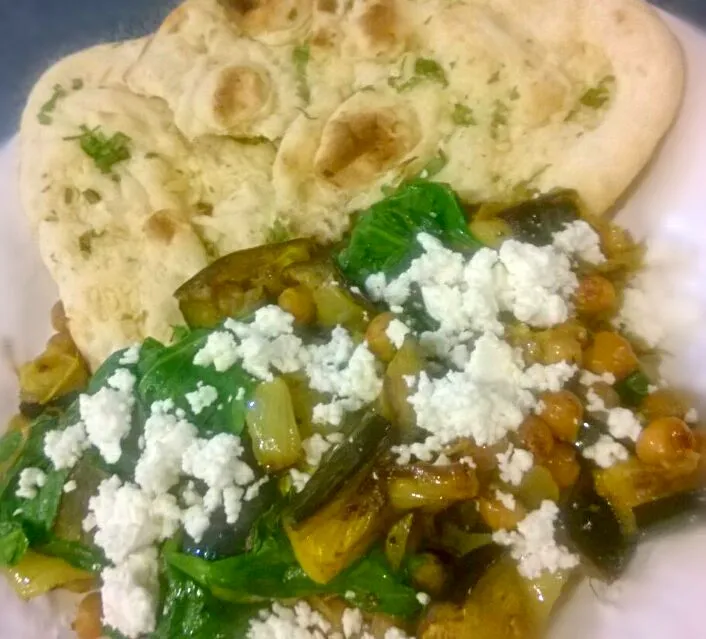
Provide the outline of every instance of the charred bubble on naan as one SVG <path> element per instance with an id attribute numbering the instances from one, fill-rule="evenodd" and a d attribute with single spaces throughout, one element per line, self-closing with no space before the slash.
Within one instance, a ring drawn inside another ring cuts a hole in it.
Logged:
<path id="1" fill-rule="evenodd" d="M 22 123 L 22 191 L 25 208 L 39 238 L 41 251 L 66 303 L 74 338 L 92 362 L 112 349 L 148 335 L 164 338 L 181 318 L 171 297 L 172 290 L 201 266 L 226 253 L 269 241 L 273 227 L 330 242 L 345 233 L 351 213 L 379 199 L 383 190 L 419 174 L 448 182 L 468 200 L 503 199 L 519 189 L 575 188 L 595 215 L 608 212 L 650 158 L 675 116 L 682 96 L 683 63 L 678 44 L 652 8 L 638 0 L 229 0 L 185 0 L 149 39 L 95 48 L 58 63 L 42 77 L 29 100 Z M 129 141 L 129 153 L 106 174 L 81 151 L 77 136 L 91 127 Z M 69 89 L 78 77 L 82 90 Z"/>

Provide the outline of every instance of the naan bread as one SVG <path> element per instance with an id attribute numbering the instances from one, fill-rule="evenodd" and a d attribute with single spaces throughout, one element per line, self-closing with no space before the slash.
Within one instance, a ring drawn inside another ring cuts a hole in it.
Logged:
<path id="1" fill-rule="evenodd" d="M 338 238 L 347 229 L 349 213 L 381 198 L 381 189 L 435 166 L 435 178 L 449 183 L 470 200 L 501 199 L 519 186 L 548 190 L 557 187 L 576 188 L 593 214 L 607 213 L 650 158 L 674 118 L 681 100 L 683 79 L 682 56 L 675 39 L 647 3 L 635 0 L 189 0 L 172 12 L 151 38 L 90 49 L 61 61 L 41 78 L 30 98 L 22 122 L 22 195 L 44 259 L 58 284 L 76 342 L 94 364 L 114 349 L 150 335 L 168 340 L 171 325 L 182 322 L 172 291 L 217 256 L 267 241 L 274 226 L 326 241 Z M 119 131 L 130 137 L 130 157 L 103 174 L 75 141 L 81 126 L 98 127 L 108 135 Z M 58 83 L 66 90 L 51 112 L 51 124 L 41 124 L 37 116 Z M 85 192 L 101 194 L 98 202 L 85 198 Z M 81 89 L 69 89 L 76 77 L 84 83 Z"/>

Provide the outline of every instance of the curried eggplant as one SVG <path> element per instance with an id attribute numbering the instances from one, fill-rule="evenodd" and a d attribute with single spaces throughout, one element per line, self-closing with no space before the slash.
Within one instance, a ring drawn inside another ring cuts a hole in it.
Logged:
<path id="1" fill-rule="evenodd" d="M 414 540 L 415 524 L 415 513 L 408 513 L 394 524 L 388 532 L 385 543 L 385 553 L 387 560 L 391 567 L 395 570 L 399 569 Z"/>
<path id="2" fill-rule="evenodd" d="M 372 462 L 385 447 L 391 424 L 372 412 L 367 412 L 358 418 L 354 417 L 350 427 L 344 430 L 344 440 L 332 448 L 324 455 L 318 468 L 301 492 L 293 496 L 290 511 L 290 516 L 294 522 L 299 522 L 311 516 L 328 503 L 352 476 L 365 466 Z"/>
<path id="3" fill-rule="evenodd" d="M 572 489 L 563 511 L 563 519 L 564 525 L 573 545 L 589 566 L 594 567 L 600 577 L 612 580 L 620 575 L 630 559 L 635 547 L 634 538 L 625 532 L 618 517 L 607 500 L 596 492 L 591 472 L 585 469 Z"/>
<path id="4" fill-rule="evenodd" d="M 388 527 L 394 515 L 379 475 L 364 469 L 347 487 L 336 495 L 334 499 L 306 520 L 296 523 L 290 520 L 284 522 L 285 530 L 300 566 L 313 581 L 325 585 L 363 555 Z"/>
<path id="5" fill-rule="evenodd" d="M 706 515 L 706 491 L 702 488 L 697 490 L 678 493 L 637 506 L 633 511 L 638 530 L 642 533 L 648 533 L 654 530 L 677 523 L 682 524 L 702 520 Z"/>
<path id="6" fill-rule="evenodd" d="M 182 285 L 175 293 L 181 311 L 190 327 L 213 327 L 227 317 L 240 317 L 252 312 L 272 299 L 276 299 L 287 286 L 283 276 L 284 269 L 293 264 L 310 260 L 315 251 L 315 244 L 308 240 L 295 240 L 278 244 L 262 246 L 233 253 L 218 259 Z"/>

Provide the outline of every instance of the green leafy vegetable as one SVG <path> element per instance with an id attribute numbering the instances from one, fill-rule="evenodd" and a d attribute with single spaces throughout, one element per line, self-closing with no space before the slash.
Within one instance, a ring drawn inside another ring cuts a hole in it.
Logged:
<path id="1" fill-rule="evenodd" d="M 619 395 L 622 403 L 629 407 L 637 407 L 642 401 L 642 400 L 650 394 L 649 388 L 651 383 L 648 377 L 642 371 L 637 370 L 624 379 L 618 382 L 614 388 Z"/>
<path id="2" fill-rule="evenodd" d="M 310 91 L 307 79 L 307 69 L 310 58 L 310 48 L 308 44 L 297 45 L 293 50 L 292 55 L 292 60 L 294 65 L 297 81 L 297 90 L 300 98 L 308 104 L 310 100 Z"/>
<path id="3" fill-rule="evenodd" d="M 47 555 L 60 558 L 76 568 L 97 574 L 103 567 L 106 563 L 104 556 L 98 549 L 79 542 L 54 538 L 37 548 L 38 552 Z"/>
<path id="4" fill-rule="evenodd" d="M 0 524 L 0 566 L 16 565 L 24 555 L 29 547 L 29 541 L 22 527 L 19 523 L 10 521 L 2 521 Z"/>
<path id="5" fill-rule="evenodd" d="M 140 380 L 136 388 L 144 406 L 149 407 L 154 401 L 172 399 L 177 407 L 186 411 L 190 420 L 204 433 L 230 432 L 237 435 L 243 430 L 245 419 L 245 405 L 257 382 L 237 365 L 224 372 L 218 372 L 211 366 L 196 366 L 193 361 L 196 354 L 206 343 L 209 331 L 202 329 L 191 331 L 182 341 L 170 346 L 157 348 L 153 345 L 153 352 L 141 356 L 138 366 Z M 197 390 L 199 384 L 215 387 L 219 398 L 196 416 L 186 398 L 186 394 Z M 239 394 L 241 387 L 244 392 Z"/>
<path id="6" fill-rule="evenodd" d="M 471 108 L 465 105 L 456 102 L 452 115 L 452 120 L 456 125 L 465 127 L 477 125 L 477 121 Z"/>
<path id="7" fill-rule="evenodd" d="M 54 86 L 52 96 L 40 108 L 37 118 L 40 124 L 45 125 L 51 124 L 53 120 L 50 114 L 54 111 L 59 100 L 65 97 L 69 93 L 60 85 L 58 84 Z"/>
<path id="8" fill-rule="evenodd" d="M 448 81 L 444 70 L 439 63 L 432 59 L 426 58 L 417 58 L 415 61 L 413 75 L 407 79 L 404 79 L 402 74 L 388 79 L 388 84 L 399 92 L 410 90 L 425 80 L 438 83 L 445 87 L 448 86 Z"/>
<path id="9" fill-rule="evenodd" d="M 19 430 L 13 430 L 8 432 L 0 438 L 0 465 L 10 460 L 19 450 L 23 441 L 23 433 Z"/>
<path id="10" fill-rule="evenodd" d="M 82 150 L 93 159 L 96 166 L 102 173 L 107 174 L 111 172 L 115 164 L 130 159 L 131 155 L 129 148 L 130 138 L 123 133 L 117 132 L 109 137 L 98 127 L 91 129 L 81 124 L 81 134 L 67 139 L 71 140 L 77 139 Z"/>
<path id="11" fill-rule="evenodd" d="M 20 516 L 25 527 L 32 531 L 32 538 L 42 539 L 46 537 L 53 526 L 58 513 L 63 493 L 63 489 L 68 477 L 68 470 L 60 471 L 52 470 L 47 473 L 45 484 L 38 491 L 35 498 L 27 500 L 23 500 L 21 506 L 22 512 Z"/>
<path id="12" fill-rule="evenodd" d="M 447 185 L 416 180 L 403 186 L 392 195 L 377 203 L 361 214 L 346 246 L 336 257 L 339 268 L 348 279 L 359 287 L 363 287 L 369 275 L 382 272 L 389 277 L 398 274 L 419 251 L 416 237 L 421 231 L 437 237 L 452 248 L 460 250 L 474 250 L 482 246 L 469 232 L 462 207 L 453 191 Z"/>
<path id="13" fill-rule="evenodd" d="M 597 86 L 588 89 L 579 99 L 580 104 L 591 109 L 598 109 L 605 105 L 611 98 L 611 88 L 615 81 L 615 76 L 609 75 L 602 79 Z"/>

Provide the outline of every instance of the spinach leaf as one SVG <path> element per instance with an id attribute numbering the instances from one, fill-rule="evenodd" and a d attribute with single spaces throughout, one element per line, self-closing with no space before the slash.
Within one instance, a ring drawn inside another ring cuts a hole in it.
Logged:
<path id="1" fill-rule="evenodd" d="M 297 562 L 288 540 L 278 520 L 264 517 L 255 531 L 250 552 L 245 554 L 213 562 L 175 552 L 165 552 L 168 564 L 186 574 L 204 587 L 209 588 L 214 596 L 236 603 L 250 603 L 275 599 L 296 599 L 319 594 L 337 594 L 354 593 L 356 604 L 365 609 L 409 618 L 419 612 L 420 606 L 416 598 L 416 591 L 391 571 L 381 550 L 375 548 L 366 556 L 326 584 L 316 583 L 307 576 Z"/>
<path id="2" fill-rule="evenodd" d="M 0 440 L 0 465 L 11 459 L 17 452 L 23 441 L 23 433 L 19 430 L 13 430 L 6 433 Z"/>
<path id="3" fill-rule="evenodd" d="M 67 480 L 69 471 L 65 470 L 60 471 L 52 470 L 47 473 L 45 484 L 38 491 L 35 498 L 20 501 L 21 514 L 19 516 L 33 541 L 46 538 L 53 526 L 58 513 L 63 494 L 63 487 Z"/>
<path id="4" fill-rule="evenodd" d="M 221 432 L 240 434 L 244 427 L 246 402 L 257 382 L 237 365 L 232 366 L 228 371 L 220 373 L 212 367 L 197 366 L 193 362 L 194 356 L 205 344 L 210 331 L 205 329 L 191 331 L 183 340 L 173 345 L 157 349 L 153 344 L 138 365 L 139 384 L 136 388 L 143 407 L 147 410 L 154 401 L 172 399 L 177 407 L 186 411 L 190 421 L 206 434 Z M 218 399 L 196 415 L 186 398 L 186 394 L 196 391 L 200 383 L 217 389 Z M 237 393 L 241 387 L 245 393 Z"/>
<path id="5" fill-rule="evenodd" d="M 47 555 L 61 558 L 74 567 L 94 573 L 99 573 L 106 563 L 106 561 L 101 551 L 96 547 L 92 547 L 77 541 L 70 541 L 54 537 L 44 544 L 38 547 L 38 552 Z"/>
<path id="6" fill-rule="evenodd" d="M 19 523 L 11 521 L 2 521 L 0 524 L 0 566 L 14 565 L 18 563 L 29 547 L 29 541 L 22 527 Z"/>
<path id="7" fill-rule="evenodd" d="M 402 186 L 397 192 L 372 206 L 361 214 L 344 249 L 336 257 L 337 264 L 345 276 L 357 286 L 363 287 L 368 276 L 381 272 L 389 277 L 398 274 L 420 250 L 415 238 L 421 231 L 435 236 L 452 248 L 460 250 L 476 250 L 482 246 L 468 231 L 466 220 L 460 203 L 454 192 L 447 185 L 421 180 L 415 180 Z"/>
<path id="8" fill-rule="evenodd" d="M 158 625 L 150 639 L 170 639 L 177 637 L 187 639 L 224 639 L 246 636 L 250 618 L 254 616 L 262 606 L 257 604 L 251 605 L 224 604 L 204 588 L 175 569 L 167 568 L 166 575 L 166 590 Z"/>
<path id="9" fill-rule="evenodd" d="M 637 370 L 624 379 L 618 382 L 614 387 L 620 398 L 623 404 L 629 407 L 637 407 L 649 393 L 649 388 L 651 384 L 649 379 L 642 371 Z"/>

